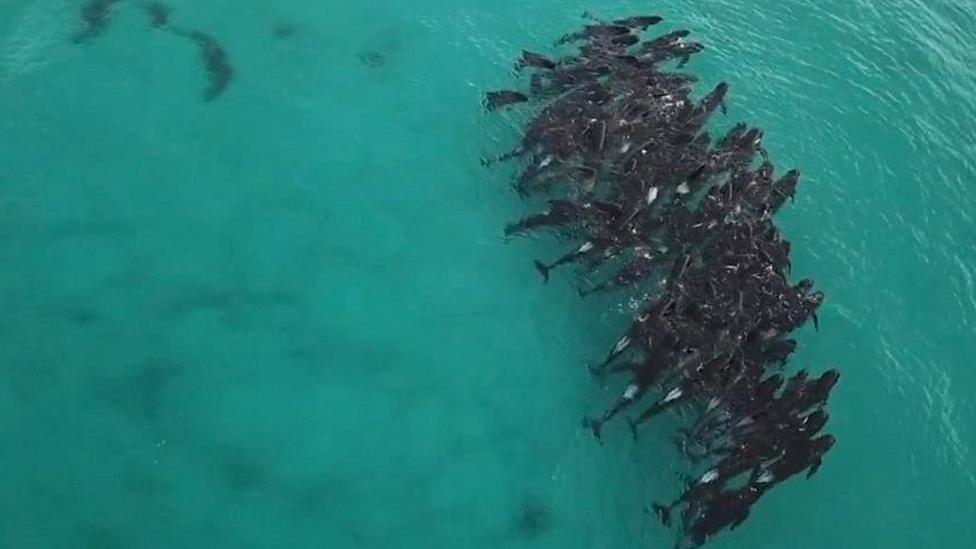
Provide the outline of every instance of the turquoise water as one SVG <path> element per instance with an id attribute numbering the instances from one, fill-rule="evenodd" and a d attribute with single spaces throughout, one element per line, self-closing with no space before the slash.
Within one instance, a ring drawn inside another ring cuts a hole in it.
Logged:
<path id="1" fill-rule="evenodd" d="M 763 0 L 587 2 L 580 0 L 357 1 L 172 0 L 174 23 L 213 34 L 227 49 L 237 75 L 226 94 L 210 104 L 200 101 L 207 80 L 194 45 L 149 27 L 135 1 L 122 0 L 105 34 L 81 46 L 69 40 L 79 27 L 79 0 L 0 0 L 0 354 L 0 548 L 272 547 L 373 548 L 502 547 L 578 548 L 671 547 L 673 536 L 643 514 L 643 505 L 675 495 L 682 467 L 661 420 L 635 445 L 620 424 L 609 425 L 602 448 L 578 425 L 581 414 L 604 409 L 620 388 L 599 389 L 584 373 L 583 363 L 601 357 L 627 320 L 616 300 L 579 300 L 566 273 L 542 287 L 529 259 L 553 256 L 560 244 L 545 240 L 500 241 L 501 227 L 526 209 L 507 189 L 509 171 L 482 169 L 479 157 L 506 149 L 517 137 L 518 116 L 486 116 L 478 106 L 481 91 L 511 85 L 510 64 L 522 47 L 540 49 L 578 24 L 584 9 L 608 16 L 655 12 L 708 46 L 691 64 L 707 83 L 730 81 L 729 118 L 761 125 L 774 161 L 805 173 L 796 202 L 779 216 L 793 249 L 794 272 L 812 276 L 828 294 L 818 333 L 805 329 L 793 365 L 844 371 L 829 408 L 838 444 L 815 479 L 790 481 L 762 500 L 745 526 L 710 545 L 717 548 L 968 547 L 976 537 L 976 410 L 973 403 L 976 306 L 972 137 L 976 128 L 976 8 L 964 2 Z M 383 55 L 382 67 L 360 62 L 368 51 Z"/>

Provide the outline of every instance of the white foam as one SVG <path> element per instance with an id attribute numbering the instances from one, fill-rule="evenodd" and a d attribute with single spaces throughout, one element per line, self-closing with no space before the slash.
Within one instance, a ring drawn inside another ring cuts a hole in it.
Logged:
<path id="1" fill-rule="evenodd" d="M 629 345 L 631 339 L 627 336 L 623 336 L 617 343 L 614 348 L 614 353 L 618 353 L 620 352 Z"/>
<path id="2" fill-rule="evenodd" d="M 679 398 L 682 396 L 683 392 L 681 388 L 675 388 L 670 391 L 664 400 L 665 403 L 670 402 Z"/>
<path id="3" fill-rule="evenodd" d="M 705 484 L 712 482 L 719 477 L 717 470 L 713 469 L 703 474 L 700 480 L 700 483 Z"/>
<path id="4" fill-rule="evenodd" d="M 649 188 L 646 198 L 647 205 L 652 204 L 656 199 L 658 195 L 659 189 L 653 186 Z"/>

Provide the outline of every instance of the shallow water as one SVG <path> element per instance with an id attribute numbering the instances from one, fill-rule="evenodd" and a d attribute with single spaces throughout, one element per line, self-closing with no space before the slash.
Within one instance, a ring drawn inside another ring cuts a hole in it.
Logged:
<path id="1" fill-rule="evenodd" d="M 620 424 L 609 425 L 602 448 L 578 426 L 580 416 L 607 406 L 619 388 L 599 389 L 582 366 L 602 356 L 626 319 L 620 299 L 579 300 L 566 272 L 543 287 L 529 260 L 558 254 L 560 244 L 545 240 L 500 241 L 500 227 L 526 209 L 507 189 L 509 171 L 481 168 L 479 157 L 504 150 L 516 138 L 519 115 L 487 116 L 478 108 L 481 91 L 511 85 L 510 65 L 522 47 L 545 50 L 552 39 L 579 25 L 584 9 L 609 17 L 648 11 L 647 2 L 409 1 L 173 0 L 173 23 L 213 34 L 227 50 L 237 74 L 225 96 L 204 104 L 205 75 L 195 45 L 149 26 L 136 1 L 122 0 L 106 32 L 82 45 L 70 42 L 80 24 L 78 0 L 0 0 L 0 239 L 0 510 L 0 547 L 262 547 L 548 547 L 573 548 L 670 547 L 672 537 L 641 511 L 650 500 L 673 496 L 683 469 L 667 437 L 670 419 L 661 420 L 635 445 Z M 840 441 L 815 479 L 791 481 L 765 497 L 743 527 L 716 540 L 715 548 L 968 547 L 976 536 L 976 410 L 973 406 L 976 305 L 972 136 L 976 127 L 976 9 L 963 1 L 671 1 L 654 3 L 670 27 L 688 28 L 708 47 L 690 66 L 708 83 L 730 81 L 729 122 L 743 119 L 766 128 L 766 144 L 778 165 L 799 167 L 805 175 L 795 204 L 779 217 L 793 248 L 795 273 L 813 277 L 828 294 L 818 333 L 806 328 L 792 367 L 841 368 L 844 376 L 831 402 L 831 429 Z"/>

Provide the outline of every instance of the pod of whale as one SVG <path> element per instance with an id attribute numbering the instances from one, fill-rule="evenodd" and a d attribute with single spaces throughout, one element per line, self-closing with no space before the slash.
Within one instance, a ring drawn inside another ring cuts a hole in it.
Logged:
<path id="1" fill-rule="evenodd" d="M 812 477 L 835 442 L 834 436 L 821 433 L 829 418 L 824 408 L 840 374 L 834 369 L 814 378 L 803 369 L 789 377 L 782 373 L 797 345 L 792 332 L 808 323 L 818 327 L 817 312 L 825 297 L 808 278 L 791 285 L 790 245 L 774 222 L 774 215 L 795 194 L 801 172 L 793 169 L 778 175 L 763 146 L 763 131 L 740 122 L 716 139 L 707 131 L 711 119 L 724 111 L 731 85 L 722 81 L 699 99 L 693 98 L 694 75 L 676 71 L 704 48 L 681 29 L 647 39 L 642 34 L 662 20 L 652 14 L 605 22 L 592 17 L 583 28 L 557 39 L 556 45 L 573 50 L 562 56 L 523 50 L 514 67 L 524 86 L 485 93 L 484 104 L 488 112 L 522 102 L 533 113 L 515 149 L 483 164 L 507 161 L 520 163 L 512 186 L 523 197 L 547 197 L 549 207 L 506 226 L 507 238 L 545 230 L 569 244 L 553 261 L 533 261 L 544 282 L 559 268 L 573 265 L 583 275 L 579 295 L 618 292 L 637 305 L 630 325 L 590 373 L 602 381 L 624 375 L 620 394 L 601 415 L 583 417 L 583 426 L 601 440 L 605 424 L 647 401 L 644 408 L 627 419 L 633 438 L 647 422 L 670 410 L 683 409 L 691 419 L 674 439 L 688 460 L 691 476 L 683 491 L 669 504 L 653 502 L 648 507 L 668 526 L 675 512 L 682 513 L 676 547 L 698 547 L 720 532 L 743 524 L 755 504 L 774 486 L 803 472 Z"/>

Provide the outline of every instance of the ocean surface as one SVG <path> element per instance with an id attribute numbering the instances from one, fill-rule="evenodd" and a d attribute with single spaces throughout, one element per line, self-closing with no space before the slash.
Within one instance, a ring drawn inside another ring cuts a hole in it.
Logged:
<path id="1" fill-rule="evenodd" d="M 687 27 L 708 48 L 689 65 L 709 88 L 722 79 L 731 83 L 727 124 L 741 119 L 766 129 L 766 145 L 778 166 L 804 172 L 796 202 L 778 217 L 793 250 L 793 276 L 811 276 L 827 294 L 818 332 L 805 327 L 791 368 L 841 369 L 844 375 L 830 402 L 830 430 L 839 440 L 816 478 L 792 480 L 764 497 L 744 526 L 715 540 L 715 549 L 970 548 L 976 536 L 976 192 L 976 5 L 966 1 L 876 0 L 543 0 L 170 0 L 172 25 L 208 32 L 226 49 L 236 77 L 222 96 L 205 103 L 206 74 L 194 43 L 150 26 L 137 0 L 121 0 L 104 32 L 81 44 L 71 40 L 81 27 L 81 0 L 0 0 L 0 548 L 326 548 L 670 548 L 675 537 L 643 511 L 648 502 L 674 498 L 686 469 L 669 439 L 676 418 L 661 418 L 634 444 L 622 421 L 608 425 L 602 447 L 579 425 L 582 414 L 602 411 L 621 389 L 593 384 L 583 365 L 600 359 L 628 321 L 621 296 L 580 300 L 568 270 L 543 287 L 530 261 L 559 254 L 562 245 L 544 238 L 503 242 L 500 229 L 528 209 L 509 189 L 511 168 L 483 169 L 478 158 L 506 150 L 518 139 L 519 114 L 486 115 L 479 106 L 482 91 L 513 86 L 511 64 L 522 48 L 550 51 L 552 40 L 580 26 L 584 10 L 606 17 L 658 13 L 667 19 L 657 30 Z"/>

